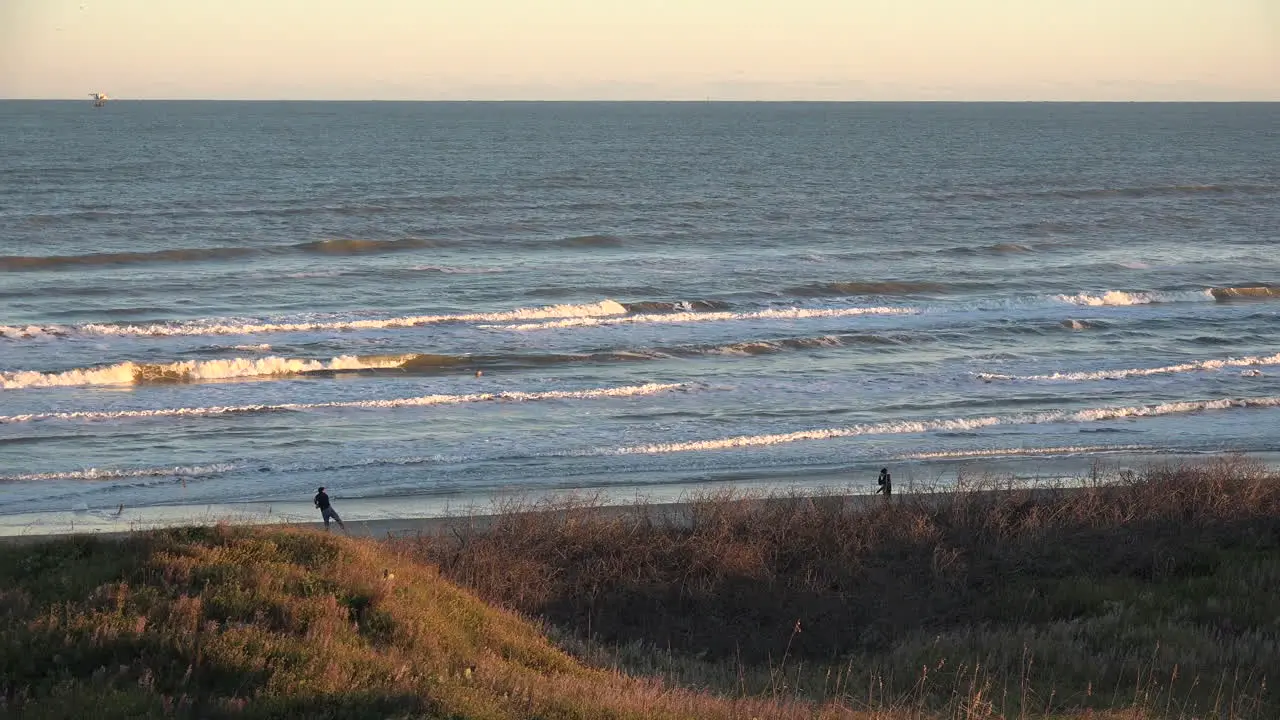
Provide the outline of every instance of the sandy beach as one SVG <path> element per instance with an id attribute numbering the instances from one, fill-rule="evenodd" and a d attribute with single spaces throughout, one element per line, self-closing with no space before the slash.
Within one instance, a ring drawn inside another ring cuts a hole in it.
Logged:
<path id="1" fill-rule="evenodd" d="M 486 507 L 478 504 L 436 516 L 345 520 L 345 530 L 333 522 L 329 531 L 350 536 L 380 540 L 443 535 L 463 530 L 484 531 L 499 517 L 510 512 L 555 513 L 570 516 L 579 515 L 597 518 L 646 518 L 651 522 L 685 526 L 690 524 L 699 504 L 696 499 L 667 502 L 594 502 L 568 497 L 562 502 L 551 501 L 544 504 L 516 505 L 506 508 L 492 503 Z M 30 527 L 28 532 L 0 535 L 0 543 L 37 543 L 63 537 L 91 537 L 116 540 L 165 527 L 218 524 L 272 526 L 324 531 L 324 523 L 303 518 L 314 517 L 315 513 L 300 514 L 291 508 L 289 512 L 268 515 L 232 514 L 208 517 L 203 521 L 150 526 L 124 530 L 85 523 L 61 532 L 41 532 L 39 527 Z M 861 513 L 887 502 L 881 495 L 862 493 L 744 495 L 737 501 L 748 505 L 789 502 L 838 505 L 844 513 Z M 1077 491 L 1081 487 L 1055 486 L 1034 488 L 1005 487 L 996 489 L 943 490 L 894 494 L 889 502 L 898 505 L 936 507 L 950 500 L 959 492 L 990 496 L 1013 493 L 1029 493 L 1034 497 L 1047 498 Z"/>

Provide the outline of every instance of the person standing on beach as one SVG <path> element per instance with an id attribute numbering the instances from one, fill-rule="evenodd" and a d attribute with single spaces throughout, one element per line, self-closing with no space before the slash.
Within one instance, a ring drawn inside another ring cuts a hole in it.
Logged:
<path id="1" fill-rule="evenodd" d="M 890 474 L 886 468 L 881 468 L 878 478 L 878 482 L 879 488 L 875 494 L 884 494 L 886 502 L 889 500 L 892 492 L 892 482 Z"/>
<path id="2" fill-rule="evenodd" d="M 315 507 L 320 509 L 326 530 L 329 531 L 330 519 L 336 521 L 341 529 L 345 532 L 345 525 L 337 513 L 333 510 L 329 497 L 325 491 L 325 487 L 321 486 L 313 500 Z"/>

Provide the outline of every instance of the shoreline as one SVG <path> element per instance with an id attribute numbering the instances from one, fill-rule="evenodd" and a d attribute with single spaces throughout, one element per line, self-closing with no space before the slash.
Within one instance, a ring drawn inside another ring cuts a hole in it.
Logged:
<path id="1" fill-rule="evenodd" d="M 485 532 L 497 518 L 513 515 L 534 514 L 588 515 L 595 519 L 643 519 L 680 526 L 691 526 L 694 512 L 704 498 L 689 498 L 666 502 L 654 502 L 638 499 L 629 503 L 596 501 L 572 496 L 564 496 L 543 502 L 492 508 L 484 512 L 475 512 L 479 507 L 469 506 L 472 511 L 426 517 L 379 518 L 345 520 L 345 532 L 334 523 L 329 532 L 355 538 L 365 538 L 379 541 L 442 535 L 461 530 Z M 121 540 L 136 535 L 178 527 L 208 527 L 222 524 L 266 528 L 324 531 L 324 522 L 277 514 L 281 520 L 256 521 L 242 517 L 214 518 L 207 522 L 187 522 L 119 530 L 98 530 L 0 535 L 0 544 L 22 545 L 74 538 L 96 538 L 106 540 Z M 1092 484 L 1037 486 L 989 485 L 894 493 L 888 502 L 895 505 L 938 507 L 958 495 L 999 496 L 1023 492 L 1038 500 L 1070 495 L 1088 488 L 1106 487 L 1115 483 L 1100 482 Z M 758 495 L 742 492 L 736 496 L 726 494 L 730 501 L 752 506 L 791 502 L 820 504 L 828 507 L 837 503 L 842 513 L 863 514 L 882 505 L 887 501 L 879 494 L 838 491 L 827 492 Z M 715 494 L 707 494 L 704 499 L 711 502 L 721 501 Z"/>
<path id="2" fill-rule="evenodd" d="M 754 471 L 730 471 L 665 482 L 644 482 L 613 486 L 602 483 L 577 488 L 512 486 L 445 495 L 346 497 L 330 483 L 335 508 L 348 522 L 373 523 L 378 527 L 460 516 L 470 517 L 499 514 L 507 507 L 555 503 L 570 499 L 606 506 L 661 505 L 681 503 L 727 492 L 748 495 L 870 495 L 876 488 L 874 479 L 881 462 L 872 467 L 822 466 L 776 468 Z M 115 506 L 0 514 L 0 540 L 10 537 L 117 533 L 176 526 L 209 525 L 223 522 L 237 524 L 318 526 L 319 513 L 311 506 L 309 495 L 292 501 L 209 502 L 167 505 Z M 1023 456 L 889 462 L 897 495 L 952 489 L 957 483 L 972 478 L 992 485 L 1019 484 L 1068 486 L 1092 482 L 1097 476 L 1116 477 L 1124 470 L 1162 463 L 1197 462 L 1193 453 L 1173 453 L 1157 457 L 1124 453 L 1100 458 Z M 1280 457 L 1260 459 L 1280 469 Z"/>
<path id="3" fill-rule="evenodd" d="M 700 482 L 553 489 L 515 488 L 443 496 L 415 495 L 392 497 L 334 497 L 334 505 L 355 536 L 381 538 L 446 532 L 452 528 L 515 512 L 577 505 L 600 512 L 633 512 L 638 506 L 678 515 L 700 500 L 725 496 L 757 500 L 804 498 L 840 499 L 847 505 L 864 508 L 869 499 L 876 499 L 874 475 L 830 467 L 798 469 L 764 476 L 703 477 Z M 1066 489 L 1120 483 L 1124 473 L 1160 466 L 1194 464 L 1211 459 L 1191 452 L 1160 455 L 1117 455 L 1082 466 L 1077 458 L 986 458 L 979 464 L 970 461 L 891 464 L 894 474 L 895 500 L 937 498 L 981 489 Z M 306 501 L 166 505 L 0 514 L 0 542 L 19 542 L 68 536 L 116 538 L 163 528 L 226 524 L 323 529 L 318 512 Z M 1241 455 L 1280 471 L 1280 453 L 1246 453 Z"/>

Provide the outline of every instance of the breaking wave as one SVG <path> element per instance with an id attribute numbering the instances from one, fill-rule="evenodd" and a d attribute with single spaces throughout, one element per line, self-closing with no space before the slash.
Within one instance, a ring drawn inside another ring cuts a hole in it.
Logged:
<path id="1" fill-rule="evenodd" d="M 299 375 L 388 370 L 411 374 L 437 374 L 441 372 L 533 368 L 559 364 L 628 362 L 721 355 L 757 355 L 859 345 L 894 345 L 908 342 L 906 338 L 866 333 L 851 334 L 752 340 L 720 345 L 681 345 L 665 347 L 603 350 L 583 353 L 531 353 L 461 354 L 409 353 L 365 356 L 345 355 L 326 360 L 290 358 L 278 356 L 183 361 L 170 363 L 141 363 L 129 361 L 101 367 L 75 369 L 57 372 L 25 371 L 0 371 L 0 390 L 66 387 L 190 383 L 247 378 L 290 377 Z M 238 350 L 257 351 L 271 350 L 269 345 L 256 346 L 234 346 Z"/>
<path id="2" fill-rule="evenodd" d="M 1204 301 L 1215 299 L 1211 290 L 1164 293 L 1160 292 L 1143 292 L 1105 291 L 1097 294 L 1083 293 L 1075 295 L 1057 295 L 1054 299 L 1065 303 L 1083 306 L 1129 306 L 1162 303 Z"/>
<path id="3" fill-rule="evenodd" d="M 975 377 L 986 380 L 1025 381 L 1079 381 L 1110 380 L 1187 372 L 1220 370 L 1226 368 L 1280 365 L 1280 353 L 1267 356 L 1249 356 L 1237 358 L 1206 360 L 1152 368 L 1142 368 L 1080 372 L 1073 372 L 1023 376 L 992 373 L 978 373 Z"/>
<path id="4" fill-rule="evenodd" d="M 696 313 L 686 312 L 629 315 L 618 317 L 573 317 L 543 322 L 508 325 L 491 325 L 481 326 L 514 331 L 523 331 L 581 327 L 594 327 L 632 324 L 759 320 L 850 317 L 866 315 L 916 314 L 919 310 L 893 307 L 870 307 L 868 308 L 814 309 L 790 308 L 738 313 L 721 311 Z"/>
<path id="5" fill-rule="evenodd" d="M 1100 445 L 1098 446 L 1072 446 L 1037 448 L 1001 448 L 969 450 L 925 452 L 898 456 L 900 460 L 917 459 L 953 459 L 1018 456 L 1073 455 L 1112 452 L 1136 452 L 1153 450 L 1152 446 L 1134 445 Z"/>
<path id="6" fill-rule="evenodd" d="M 380 400 L 339 401 L 320 403 L 261 404 L 255 405 L 108 411 L 76 411 L 0 416 L 0 424 L 55 420 L 84 420 L 88 421 L 172 417 L 192 417 L 341 408 L 387 409 L 502 401 L 520 402 L 529 401 L 641 396 L 681 389 L 686 385 L 673 383 L 669 384 L 649 383 L 638 385 L 570 391 L 521 392 L 517 391 L 455 395 L 440 394 Z"/>
<path id="7" fill-rule="evenodd" d="M 943 283 L 926 282 L 886 281 L 884 282 L 832 282 L 801 286 L 788 289 L 789 293 L 804 297 L 838 296 L 851 295 L 883 295 L 888 296 L 909 295 L 945 292 L 949 287 Z"/>
<path id="8" fill-rule="evenodd" d="M 596 303 L 576 305 L 557 305 L 497 312 L 411 316 L 371 320 L 324 321 L 289 323 L 253 323 L 233 324 L 214 322 L 193 322 L 144 325 L 129 325 L 89 324 L 72 328 L 75 332 L 94 335 L 163 336 L 242 335 L 261 333 L 360 330 L 411 327 L 430 324 L 468 322 L 503 322 L 549 318 L 576 318 L 618 315 L 624 315 L 627 311 L 623 305 L 612 300 L 604 300 Z M 52 334 L 69 332 L 64 328 L 35 328 L 38 332 Z"/>
<path id="9" fill-rule="evenodd" d="M 1143 406 L 1107 407 L 1075 411 L 1056 411 L 1032 414 L 860 424 L 845 427 L 812 429 L 780 434 L 746 435 L 713 439 L 572 451 L 562 454 L 597 456 L 660 454 L 767 446 L 812 440 L 821 440 L 869 435 L 912 434 L 935 432 L 965 432 L 994 426 L 1063 423 L 1082 423 L 1241 408 L 1267 408 L 1280 407 L 1280 396 L 1188 401 Z"/>
<path id="10" fill-rule="evenodd" d="M 32 325 L 26 326 L 14 326 L 0 325 L 0 337 L 8 339 L 35 339 L 67 335 L 65 328 Z"/>
<path id="11" fill-rule="evenodd" d="M 74 471 L 9 475 L 0 476 L 0 483 L 15 482 L 65 480 L 85 480 L 89 481 L 122 479 L 126 478 L 165 477 L 181 478 L 194 477 L 205 477 L 223 474 L 236 470 L 238 466 L 231 464 L 215 464 L 203 466 L 182 466 L 162 468 L 118 469 L 100 469 L 92 467 Z"/>
<path id="12" fill-rule="evenodd" d="M 277 356 L 153 364 L 128 362 L 97 368 L 77 369 L 53 373 L 30 371 L 0 372 L 0 389 L 10 390 L 36 388 L 195 382 L 269 376 L 287 376 L 326 371 L 359 370 L 399 367 L 412 356 L 353 356 L 347 355 L 325 361 L 286 358 Z"/>

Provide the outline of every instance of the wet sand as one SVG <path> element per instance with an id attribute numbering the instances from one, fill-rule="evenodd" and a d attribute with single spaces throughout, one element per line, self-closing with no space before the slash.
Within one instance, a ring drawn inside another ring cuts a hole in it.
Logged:
<path id="1" fill-rule="evenodd" d="M 434 517 L 345 520 L 345 530 L 333 522 L 329 532 L 379 540 L 444 535 L 464 530 L 485 531 L 501 514 L 493 513 L 466 512 Z M 577 514 L 599 518 L 647 518 L 651 521 L 687 526 L 692 522 L 697 502 L 677 502 L 642 504 L 588 505 L 567 509 L 524 508 L 523 512 L 547 512 L 570 516 Z M 736 501 L 747 504 L 795 502 L 816 504 L 830 508 L 836 504 L 842 512 L 859 513 L 886 503 L 882 496 L 867 494 L 840 494 L 785 497 L 744 498 Z M 0 542 L 28 544 L 70 537 L 89 537 L 116 540 L 161 528 L 152 527 L 129 530 L 90 530 L 82 532 L 31 533 L 2 535 Z M 284 527 L 324 532 L 323 522 L 289 521 L 289 515 L 283 514 L 270 521 L 255 521 L 241 517 L 231 517 L 187 525 L 211 525 L 220 524 Z M 891 503 L 938 507 L 952 499 L 956 491 L 897 493 L 892 498 Z M 1081 488 L 1055 487 L 1056 488 L 975 490 L 959 491 L 994 496 L 1022 492 L 1046 500 Z"/>

